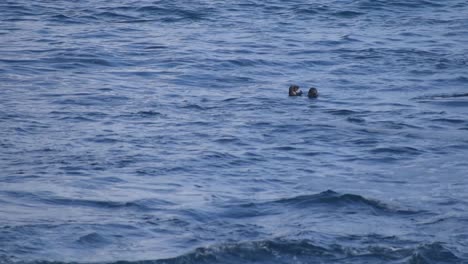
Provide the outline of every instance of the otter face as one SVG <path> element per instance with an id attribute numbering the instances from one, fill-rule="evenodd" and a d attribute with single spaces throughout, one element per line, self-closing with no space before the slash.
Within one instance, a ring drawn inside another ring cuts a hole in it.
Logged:
<path id="1" fill-rule="evenodd" d="M 298 95 L 299 87 L 300 86 L 295 85 L 291 85 L 289 88 L 289 96 L 296 96 Z"/>

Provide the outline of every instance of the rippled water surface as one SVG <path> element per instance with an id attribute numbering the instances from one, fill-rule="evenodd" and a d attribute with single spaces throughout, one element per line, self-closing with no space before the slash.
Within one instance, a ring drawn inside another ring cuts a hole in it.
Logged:
<path id="1" fill-rule="evenodd" d="M 121 260 L 146 263 L 468 263 L 468 2 L 460 0 L 419 0 L 245 1 L 155 1 L 121 0 L 47 1 L 5 0 L 0 2 L 0 263 L 113 263 Z M 287 87 L 295 82 L 305 91 L 312 85 L 319 89 L 320 98 L 287 97 Z"/>

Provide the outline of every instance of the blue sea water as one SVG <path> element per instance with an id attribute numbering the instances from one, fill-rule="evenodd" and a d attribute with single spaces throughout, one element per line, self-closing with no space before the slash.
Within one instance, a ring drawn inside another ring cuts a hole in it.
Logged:
<path id="1" fill-rule="evenodd" d="M 103 1 L 1 0 L 0 5 L 0 263 L 316 263 L 468 263 L 468 3 L 464 0 L 315 0 L 155 1 L 133 0 Z M 316 99 L 286 96 L 289 84 L 299 84 L 304 92 L 311 86 L 317 87 L 321 96 Z"/>

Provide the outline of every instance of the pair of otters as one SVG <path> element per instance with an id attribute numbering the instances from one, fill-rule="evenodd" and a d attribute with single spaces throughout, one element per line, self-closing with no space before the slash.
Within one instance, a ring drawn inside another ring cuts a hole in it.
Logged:
<path id="1" fill-rule="evenodd" d="M 289 96 L 302 96 L 302 91 L 300 90 L 298 85 L 291 85 L 289 88 Z M 309 89 L 307 96 L 310 98 L 314 98 L 318 97 L 318 91 L 317 89 L 312 87 L 312 88 Z"/>

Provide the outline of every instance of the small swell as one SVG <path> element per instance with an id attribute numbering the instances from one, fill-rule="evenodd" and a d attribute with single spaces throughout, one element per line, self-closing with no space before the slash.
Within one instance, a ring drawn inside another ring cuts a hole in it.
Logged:
<path id="1" fill-rule="evenodd" d="M 430 121 L 436 122 L 440 122 L 454 124 L 462 124 L 468 122 L 465 120 L 460 119 L 446 118 L 436 118 L 438 119 L 433 119 Z"/>
<path id="2" fill-rule="evenodd" d="M 80 24 L 81 22 L 72 17 L 67 16 L 62 14 L 56 14 L 58 15 L 54 15 L 49 18 L 48 17 L 48 21 L 60 23 L 67 24 Z"/>
<path id="3" fill-rule="evenodd" d="M 409 147 L 379 147 L 381 148 L 376 148 L 372 150 L 371 149 L 371 153 L 378 154 L 396 154 L 400 155 L 404 154 L 411 155 L 418 155 L 422 153 L 423 152 L 415 148 Z"/>
<path id="4" fill-rule="evenodd" d="M 422 103 L 428 103 L 451 107 L 467 107 L 468 105 L 468 93 L 454 93 L 452 94 L 438 94 L 423 96 L 412 98 L 412 99 Z"/>
<path id="5" fill-rule="evenodd" d="M 440 243 L 436 242 L 430 244 L 418 245 L 414 248 L 410 248 L 379 245 L 356 247 L 343 246 L 335 244 L 331 245 L 323 245 L 313 241 L 304 239 L 300 240 L 273 239 L 267 240 L 239 242 L 216 244 L 212 246 L 200 247 L 188 253 L 172 258 L 152 260 L 134 261 L 124 261 L 110 262 L 113 264 L 162 264 L 229 263 L 328 263 L 395 263 L 422 263 L 426 264 L 435 263 L 462 263 L 458 257 Z M 65 262 L 42 262 L 42 264 L 70 264 Z M 90 234 L 89 239 L 94 242 L 95 235 Z M 87 240 L 86 236 L 82 239 Z"/>
<path id="6" fill-rule="evenodd" d="M 230 143 L 235 143 L 240 141 L 240 139 L 236 137 L 224 137 L 216 139 L 215 139 L 212 141 L 223 144 Z"/>
<path id="7" fill-rule="evenodd" d="M 59 199 L 54 199 L 49 202 L 60 205 L 75 206 L 94 207 L 112 209 L 120 209 L 131 208 L 139 210 L 146 211 L 150 210 L 157 209 L 157 207 L 163 206 L 172 205 L 172 203 L 166 201 L 155 199 L 149 199 L 126 202 L 108 201 L 89 200 L 79 199 L 57 198 Z"/>
<path id="8" fill-rule="evenodd" d="M 206 247 L 198 248 L 193 252 L 171 259 L 159 260 L 155 263 L 325 263 L 387 263 L 391 260 L 408 261 L 408 263 L 461 263 L 461 259 L 437 242 L 429 244 L 420 245 L 415 248 L 402 248 L 391 246 L 380 245 L 359 247 L 350 247 L 338 245 L 321 245 L 309 240 L 296 240 L 275 239 L 259 241 L 243 242 L 217 245 L 210 247 Z"/>
<path id="9" fill-rule="evenodd" d="M 204 9 L 196 10 L 192 10 L 176 8 L 170 7 L 172 8 L 167 8 L 156 6 L 144 6 L 137 9 L 137 11 L 141 13 L 151 17 L 162 18 L 163 21 L 168 22 L 173 22 L 186 19 L 188 20 L 195 21 L 206 19 L 208 19 L 208 10 L 202 10 Z"/>
<path id="10" fill-rule="evenodd" d="M 351 115 L 360 113 L 355 111 L 344 109 L 341 109 L 337 110 L 328 110 L 327 113 L 329 113 L 333 115 L 343 116 L 347 116 Z"/>
<path id="11" fill-rule="evenodd" d="M 355 246 L 332 244 L 305 239 L 272 238 L 263 240 L 222 243 L 197 248 L 187 253 L 172 258 L 129 261 L 122 260 L 111 262 L 101 262 L 111 264 L 190 264 L 203 263 L 207 264 L 216 263 L 276 263 L 280 264 L 299 263 L 419 263 L 423 264 L 442 263 L 465 263 L 461 259 L 439 242 L 417 244 L 410 246 L 387 245 L 376 241 L 375 245 L 362 244 Z M 96 233 L 90 233 L 79 238 L 76 242 L 89 246 L 104 246 L 107 242 L 106 238 Z M 42 261 L 20 262 L 26 264 L 73 264 L 70 262 Z M 0 253 L 0 264 L 17 263 L 5 255 Z"/>
<path id="12" fill-rule="evenodd" d="M 148 46 L 143 49 L 148 50 L 152 50 L 163 49 L 167 49 L 168 47 L 169 46 L 159 45 L 151 45 L 153 46 Z"/>
<path id="13" fill-rule="evenodd" d="M 300 210 L 304 210 L 324 208 L 328 210 L 331 208 L 342 208 L 351 209 L 358 213 L 362 213 L 381 214 L 412 215 L 421 213 L 424 211 L 415 211 L 393 207 L 376 200 L 368 199 L 356 194 L 340 194 L 331 190 L 326 191 L 318 194 L 310 195 L 303 195 L 290 198 L 282 199 L 261 203 L 252 203 L 242 204 L 235 208 L 229 208 L 228 216 L 233 217 L 253 217 L 263 215 L 273 214 L 284 211 L 285 207 L 294 207 Z"/>
<path id="14" fill-rule="evenodd" d="M 458 98 L 467 97 L 468 99 L 468 93 L 455 93 L 453 94 L 438 94 L 423 96 L 412 98 L 415 100 L 430 100 L 445 99 Z"/>
<path id="15" fill-rule="evenodd" d="M 94 232 L 80 237 L 77 241 L 80 244 L 96 246 L 107 244 L 108 241 L 102 236 L 99 234 Z"/>
<path id="16" fill-rule="evenodd" d="M 353 117 L 348 117 L 346 120 L 351 123 L 362 124 L 366 122 L 365 119 L 361 118 Z"/>
<path id="17" fill-rule="evenodd" d="M 146 199 L 124 202 L 126 201 L 107 201 L 103 200 L 83 199 L 78 199 L 54 196 L 48 195 L 44 193 L 39 193 L 37 194 L 17 191 L 13 192 L 3 192 L 6 194 L 17 199 L 25 200 L 36 201 L 52 205 L 65 206 L 91 207 L 95 208 L 108 209 L 134 209 L 146 211 L 151 210 L 157 209 L 163 206 L 169 206 L 174 204 L 166 200 L 155 199 Z"/>
<path id="18" fill-rule="evenodd" d="M 127 19 L 135 19 L 135 17 L 122 14 L 116 13 L 117 12 L 107 11 L 103 11 L 105 12 L 98 13 L 95 15 L 99 18 L 110 18 Z"/>
<path id="19" fill-rule="evenodd" d="M 456 255 L 446 248 L 444 247 L 442 243 L 438 242 L 433 243 L 421 245 L 417 248 L 409 259 L 408 263 L 429 263 L 427 264 L 434 263 L 462 263 L 460 259 Z"/>
<path id="20" fill-rule="evenodd" d="M 364 9 L 376 10 L 380 10 L 384 9 L 393 10 L 396 8 L 401 8 L 401 10 L 409 11 L 407 9 L 409 8 L 418 9 L 420 9 L 430 7 L 439 7 L 443 6 L 443 5 L 439 3 L 435 3 L 431 1 L 420 0 L 410 1 L 390 1 L 376 0 L 378 1 L 372 0 L 369 0 L 365 1 L 361 1 L 360 7 Z"/>
<path id="21" fill-rule="evenodd" d="M 280 147 L 276 147 L 272 148 L 273 150 L 282 151 L 293 151 L 297 149 L 297 148 L 290 146 L 278 146 Z"/>
<path id="22" fill-rule="evenodd" d="M 74 57 L 69 57 L 61 56 L 63 57 L 58 57 L 46 59 L 43 61 L 55 65 L 59 68 L 65 66 L 63 65 L 67 65 L 72 68 L 76 68 L 93 66 L 105 66 L 110 67 L 116 65 L 111 61 L 106 59 L 95 57 L 84 58 Z"/>
<path id="23" fill-rule="evenodd" d="M 151 117 L 160 116 L 161 114 L 161 113 L 154 111 L 148 110 L 150 111 L 140 111 L 136 114 L 139 116 L 144 117 Z"/>
<path id="24" fill-rule="evenodd" d="M 101 105 L 104 103 L 111 104 L 121 104 L 128 100 L 130 98 L 123 96 L 110 96 L 101 95 L 97 96 L 80 96 L 72 98 L 66 98 L 53 101 L 52 103 L 56 104 L 65 105 L 77 105 L 84 106 Z"/>
<path id="25" fill-rule="evenodd" d="M 364 13 L 353 11 L 340 11 L 333 14 L 333 15 L 338 17 L 345 18 L 352 18 L 360 16 L 364 14 Z"/>
<path id="26" fill-rule="evenodd" d="M 340 194 L 331 190 L 326 191 L 318 194 L 312 195 L 304 195 L 286 199 L 282 199 L 274 202 L 274 203 L 289 204 L 287 205 L 302 206 L 300 207 L 316 204 L 324 204 L 336 206 L 344 206 L 361 205 L 365 205 L 378 210 L 386 210 L 390 211 L 391 209 L 385 205 L 380 202 L 375 200 L 367 199 L 359 195 L 351 194 Z"/>
<path id="27" fill-rule="evenodd" d="M 183 106 L 180 108 L 195 110 L 204 110 L 208 109 L 197 104 L 188 104 Z"/>
<path id="28" fill-rule="evenodd" d="M 300 8 L 299 10 L 298 8 L 296 12 L 300 14 L 307 15 L 314 15 L 319 13 L 319 10 L 318 10 L 314 8 Z"/>

